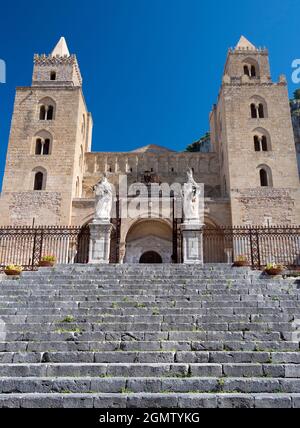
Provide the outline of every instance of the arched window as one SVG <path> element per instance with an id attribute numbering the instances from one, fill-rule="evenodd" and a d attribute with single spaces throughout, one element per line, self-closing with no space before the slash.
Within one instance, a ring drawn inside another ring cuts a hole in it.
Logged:
<path id="1" fill-rule="evenodd" d="M 257 118 L 257 109 L 255 104 L 251 104 L 251 118 Z"/>
<path id="2" fill-rule="evenodd" d="M 254 147 L 256 152 L 262 151 L 261 150 L 260 140 L 258 136 L 256 136 L 258 135 L 254 136 Z"/>
<path id="3" fill-rule="evenodd" d="M 47 121 L 54 120 L 55 112 L 55 103 L 51 98 L 47 97 L 40 101 L 39 106 L 39 120 Z"/>
<path id="4" fill-rule="evenodd" d="M 267 137 L 264 135 L 263 134 L 261 143 L 262 151 L 266 151 L 264 152 L 268 151 L 268 148 Z"/>
<path id="5" fill-rule="evenodd" d="M 251 57 L 247 57 L 249 58 L 244 59 L 243 64 L 243 68 L 245 76 L 246 74 L 251 80 L 251 78 L 255 78 L 259 76 L 259 65 L 257 61 L 253 58 Z"/>
<path id="6" fill-rule="evenodd" d="M 263 104 L 260 103 L 258 107 L 258 112 L 259 118 L 264 118 L 265 116 L 264 112 L 264 108 Z"/>
<path id="7" fill-rule="evenodd" d="M 52 136 L 48 131 L 42 130 L 37 133 L 35 137 L 34 144 L 33 153 L 36 155 L 50 155 L 52 150 Z"/>
<path id="8" fill-rule="evenodd" d="M 39 119 L 41 120 L 45 120 L 46 118 L 46 108 L 43 104 L 40 108 L 40 112 Z"/>
<path id="9" fill-rule="evenodd" d="M 262 187 L 267 187 L 269 186 L 268 177 L 267 171 L 265 169 L 261 169 L 260 172 L 260 182 Z"/>
<path id="10" fill-rule="evenodd" d="M 35 152 L 36 155 L 40 155 L 42 154 L 43 144 L 42 146 L 42 141 L 39 137 L 36 141 L 36 145 Z"/>
<path id="11" fill-rule="evenodd" d="M 273 185 L 272 172 L 270 168 L 266 165 L 260 165 L 258 168 L 259 172 L 260 186 L 263 187 L 272 187 Z"/>
<path id="12" fill-rule="evenodd" d="M 253 130 L 254 147 L 255 152 L 265 152 L 272 151 L 271 138 L 271 137 L 269 133 L 265 128 L 259 127 Z"/>
<path id="13" fill-rule="evenodd" d="M 248 65 L 245 65 L 244 68 L 244 74 L 250 77 L 250 73 Z"/>
<path id="14" fill-rule="evenodd" d="M 255 135 L 254 138 L 254 148 L 256 152 L 264 151 L 265 152 L 269 151 L 268 145 L 268 141 L 266 135 L 260 136 Z"/>
<path id="15" fill-rule="evenodd" d="M 42 172 L 38 172 L 35 174 L 34 185 L 34 189 L 35 191 L 39 191 L 43 190 L 44 180 L 44 174 Z"/>
<path id="16" fill-rule="evenodd" d="M 50 139 L 46 139 L 43 146 L 43 155 L 49 155 L 50 153 Z"/>
<path id="17" fill-rule="evenodd" d="M 257 118 L 261 119 L 266 118 L 268 117 L 267 110 L 267 104 L 263 98 L 259 96 L 253 96 L 252 99 L 250 106 L 251 112 L 251 118 Z"/>
<path id="18" fill-rule="evenodd" d="M 52 71 L 50 74 L 50 79 L 51 81 L 55 81 L 57 76 L 55 71 Z"/>
<path id="19" fill-rule="evenodd" d="M 54 107 L 51 105 L 49 105 L 47 111 L 46 120 L 53 120 L 54 111 Z"/>

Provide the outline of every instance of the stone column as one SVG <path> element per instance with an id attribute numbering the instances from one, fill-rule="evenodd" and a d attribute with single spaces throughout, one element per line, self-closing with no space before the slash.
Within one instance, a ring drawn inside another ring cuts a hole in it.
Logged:
<path id="1" fill-rule="evenodd" d="M 89 260 L 89 264 L 109 264 L 110 258 L 110 253 L 111 233 L 114 226 L 109 222 L 99 220 L 95 220 L 94 222 L 89 225 L 90 229 L 90 239 Z"/>
<path id="2" fill-rule="evenodd" d="M 203 265 L 204 261 L 203 250 L 203 225 L 199 223 L 183 223 L 181 226 L 183 245 L 183 264 L 198 264 Z"/>

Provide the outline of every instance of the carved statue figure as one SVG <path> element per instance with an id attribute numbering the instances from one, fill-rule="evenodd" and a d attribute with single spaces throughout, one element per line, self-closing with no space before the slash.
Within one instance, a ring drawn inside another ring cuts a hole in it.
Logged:
<path id="1" fill-rule="evenodd" d="M 100 220 L 110 222 L 111 218 L 112 209 L 113 201 L 113 186 L 109 182 L 105 174 L 101 181 L 92 188 L 95 193 L 95 220 Z"/>
<path id="2" fill-rule="evenodd" d="M 191 222 L 200 221 L 200 207 L 201 187 L 195 182 L 192 169 L 189 169 L 187 173 L 188 181 L 184 186 L 183 195 L 184 201 L 183 205 L 185 222 Z"/>

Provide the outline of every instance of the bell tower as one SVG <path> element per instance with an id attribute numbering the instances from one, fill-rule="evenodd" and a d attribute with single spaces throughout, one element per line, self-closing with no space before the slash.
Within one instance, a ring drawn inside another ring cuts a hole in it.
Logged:
<path id="1" fill-rule="evenodd" d="M 299 194 L 299 181 L 287 86 L 286 78 L 281 75 L 278 82 L 273 82 L 271 78 L 268 50 L 264 48 L 257 48 L 242 36 L 236 47 L 229 50 L 218 100 L 211 114 L 212 145 L 219 154 L 221 163 L 221 174 L 223 185 L 223 196 L 229 197 L 231 204 L 232 225 L 299 224 L 300 223 Z"/>
<path id="2" fill-rule="evenodd" d="M 81 197 L 84 161 L 85 154 L 91 150 L 92 129 L 92 118 L 86 107 L 82 89 L 82 78 L 76 56 L 70 54 L 65 39 L 62 37 L 50 55 L 35 55 L 32 83 L 31 87 L 21 87 L 17 88 L 13 115 L 1 201 L 1 223 L 5 225 L 31 225 L 33 221 L 38 225 L 71 225 L 72 209 L 72 203 L 74 199 Z"/>

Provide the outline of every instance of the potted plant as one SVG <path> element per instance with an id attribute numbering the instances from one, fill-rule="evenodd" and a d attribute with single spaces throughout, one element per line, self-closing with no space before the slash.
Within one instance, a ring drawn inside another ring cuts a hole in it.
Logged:
<path id="1" fill-rule="evenodd" d="M 270 276 L 276 276 L 282 274 L 286 268 L 285 267 L 284 265 L 280 264 L 273 263 L 269 263 L 266 267 L 265 269 L 265 273 L 266 273 Z"/>
<path id="2" fill-rule="evenodd" d="M 247 256 L 243 255 L 239 255 L 241 256 L 238 256 L 233 265 L 235 267 L 245 267 L 249 266 L 249 264 Z"/>
<path id="3" fill-rule="evenodd" d="M 55 265 L 56 261 L 56 257 L 52 255 L 46 255 L 41 258 L 39 265 L 41 267 L 53 267 Z"/>
<path id="4" fill-rule="evenodd" d="M 19 265 L 14 265 L 12 264 L 5 267 L 4 271 L 7 276 L 19 276 L 23 270 L 23 268 Z"/>

